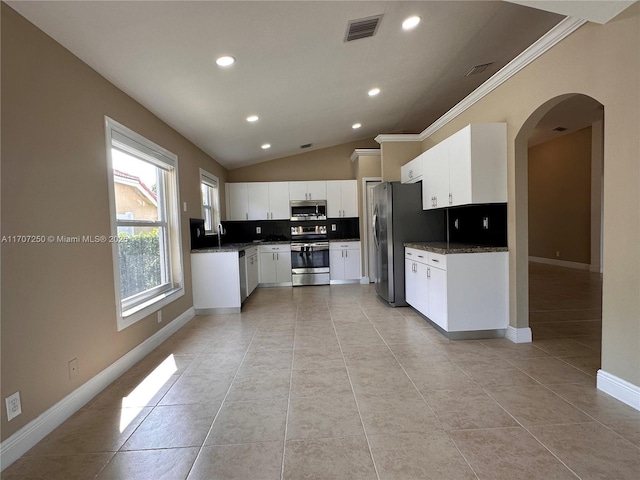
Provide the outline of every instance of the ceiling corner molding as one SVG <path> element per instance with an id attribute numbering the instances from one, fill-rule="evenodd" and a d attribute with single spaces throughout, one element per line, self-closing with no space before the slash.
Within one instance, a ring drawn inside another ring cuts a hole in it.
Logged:
<path id="1" fill-rule="evenodd" d="M 381 154 L 379 147 L 378 149 L 355 149 L 350 158 L 352 160 L 350 161 L 354 161 L 361 156 L 380 156 Z"/>
<path id="2" fill-rule="evenodd" d="M 461 114 L 510 78 L 524 68 L 587 22 L 586 20 L 573 17 L 567 17 L 491 77 L 422 132 L 418 136 L 421 141 L 427 138 Z M 380 143 L 378 139 L 384 135 L 380 135 L 374 139 Z"/>
<path id="3" fill-rule="evenodd" d="M 374 139 L 377 143 L 388 142 L 415 142 L 422 141 L 421 134 L 380 134 Z"/>

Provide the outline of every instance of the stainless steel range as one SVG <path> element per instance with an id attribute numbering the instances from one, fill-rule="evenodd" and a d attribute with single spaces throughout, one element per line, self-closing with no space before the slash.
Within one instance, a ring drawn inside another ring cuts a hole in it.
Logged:
<path id="1" fill-rule="evenodd" d="M 304 222 L 298 225 L 291 225 L 291 233 L 292 241 L 291 245 L 292 279 L 293 286 L 314 285 L 325 285 L 330 283 L 329 245 L 326 225 L 317 225 Z"/>

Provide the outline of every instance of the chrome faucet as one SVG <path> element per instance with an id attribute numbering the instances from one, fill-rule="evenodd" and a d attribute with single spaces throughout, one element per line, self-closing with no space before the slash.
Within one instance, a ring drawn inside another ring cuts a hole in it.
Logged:
<path id="1" fill-rule="evenodd" d="M 222 245 L 222 235 L 226 233 L 221 223 L 219 223 L 217 228 L 218 232 L 218 246 L 221 247 Z"/>

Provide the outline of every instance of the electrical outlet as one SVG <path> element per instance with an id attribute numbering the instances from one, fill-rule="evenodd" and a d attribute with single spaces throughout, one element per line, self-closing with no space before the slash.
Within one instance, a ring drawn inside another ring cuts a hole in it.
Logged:
<path id="1" fill-rule="evenodd" d="M 22 413 L 21 408 L 21 403 L 19 391 L 14 393 L 5 399 L 7 412 L 7 416 L 8 422 Z"/>
<path id="2" fill-rule="evenodd" d="M 78 362 L 77 358 L 75 358 L 68 362 L 69 374 L 69 378 L 71 379 L 76 377 L 78 372 Z"/>
<path id="3" fill-rule="evenodd" d="M 186 212 L 188 211 L 187 204 L 187 202 L 183 202 L 183 211 Z"/>
<path id="4" fill-rule="evenodd" d="M 334 233 L 337 229 L 337 225 L 335 224 L 331 224 L 331 231 L 334 231 Z"/>
<path id="5" fill-rule="evenodd" d="M 162 311 L 160 310 L 158 310 L 157 315 L 157 322 L 160 323 L 162 322 Z"/>
<path id="6" fill-rule="evenodd" d="M 256 229 L 256 234 L 261 234 L 261 227 L 257 226 Z"/>
<path id="7" fill-rule="evenodd" d="M 489 229 L 489 217 L 483 217 L 483 229 Z"/>
<path id="8" fill-rule="evenodd" d="M 556 251 L 556 257 L 559 258 L 560 256 L 560 251 Z"/>

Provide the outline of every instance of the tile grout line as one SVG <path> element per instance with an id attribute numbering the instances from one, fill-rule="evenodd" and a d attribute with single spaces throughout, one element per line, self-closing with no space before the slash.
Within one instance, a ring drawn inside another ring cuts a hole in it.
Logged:
<path id="1" fill-rule="evenodd" d="M 206 442 L 221 411 L 237 377 L 241 367 L 245 360 L 251 346 L 256 336 L 258 328 L 256 328 L 242 358 L 242 359 L 238 366 L 231 382 L 214 417 L 210 426 L 203 440 L 202 444 L 199 448 L 198 452 L 185 478 L 187 480 L 191 474 L 195 465 L 200 457 L 205 446 Z"/>
<path id="2" fill-rule="evenodd" d="M 356 407 L 363 430 L 369 453 L 377 479 L 380 480 L 380 476 L 373 453 L 365 425 L 362 416 L 358 401 L 349 371 L 340 339 L 338 335 L 331 308 L 329 308 L 329 313 L 336 338 L 345 368 Z M 357 302 L 359 308 L 369 321 L 369 318 L 361 307 L 360 303 Z"/>
<path id="3" fill-rule="evenodd" d="M 396 361 L 403 371 L 427 407 L 432 413 L 440 426 L 444 434 L 449 438 L 476 478 L 476 480 L 480 478 L 466 457 L 452 438 L 450 437 L 440 419 L 418 388 L 413 380 L 386 341 L 380 333 L 373 322 L 371 323 L 378 334 L 393 356 Z M 472 380 L 458 365 L 455 366 L 464 374 Z M 427 341 L 431 342 L 430 338 L 425 337 Z M 365 314 L 370 321 L 369 316 L 365 313 Z"/>
<path id="4" fill-rule="evenodd" d="M 287 403 L 287 410 L 285 418 L 285 426 L 283 442 L 283 448 L 281 464 L 281 470 L 280 479 L 284 480 L 285 466 L 286 443 L 287 441 L 288 427 L 291 404 L 291 393 L 293 381 L 294 364 L 295 354 L 296 331 L 297 329 L 299 306 L 299 301 L 296 301 L 296 312 L 294 324 L 294 329 L 292 349 L 292 355 L 290 369 L 289 389 Z"/>

